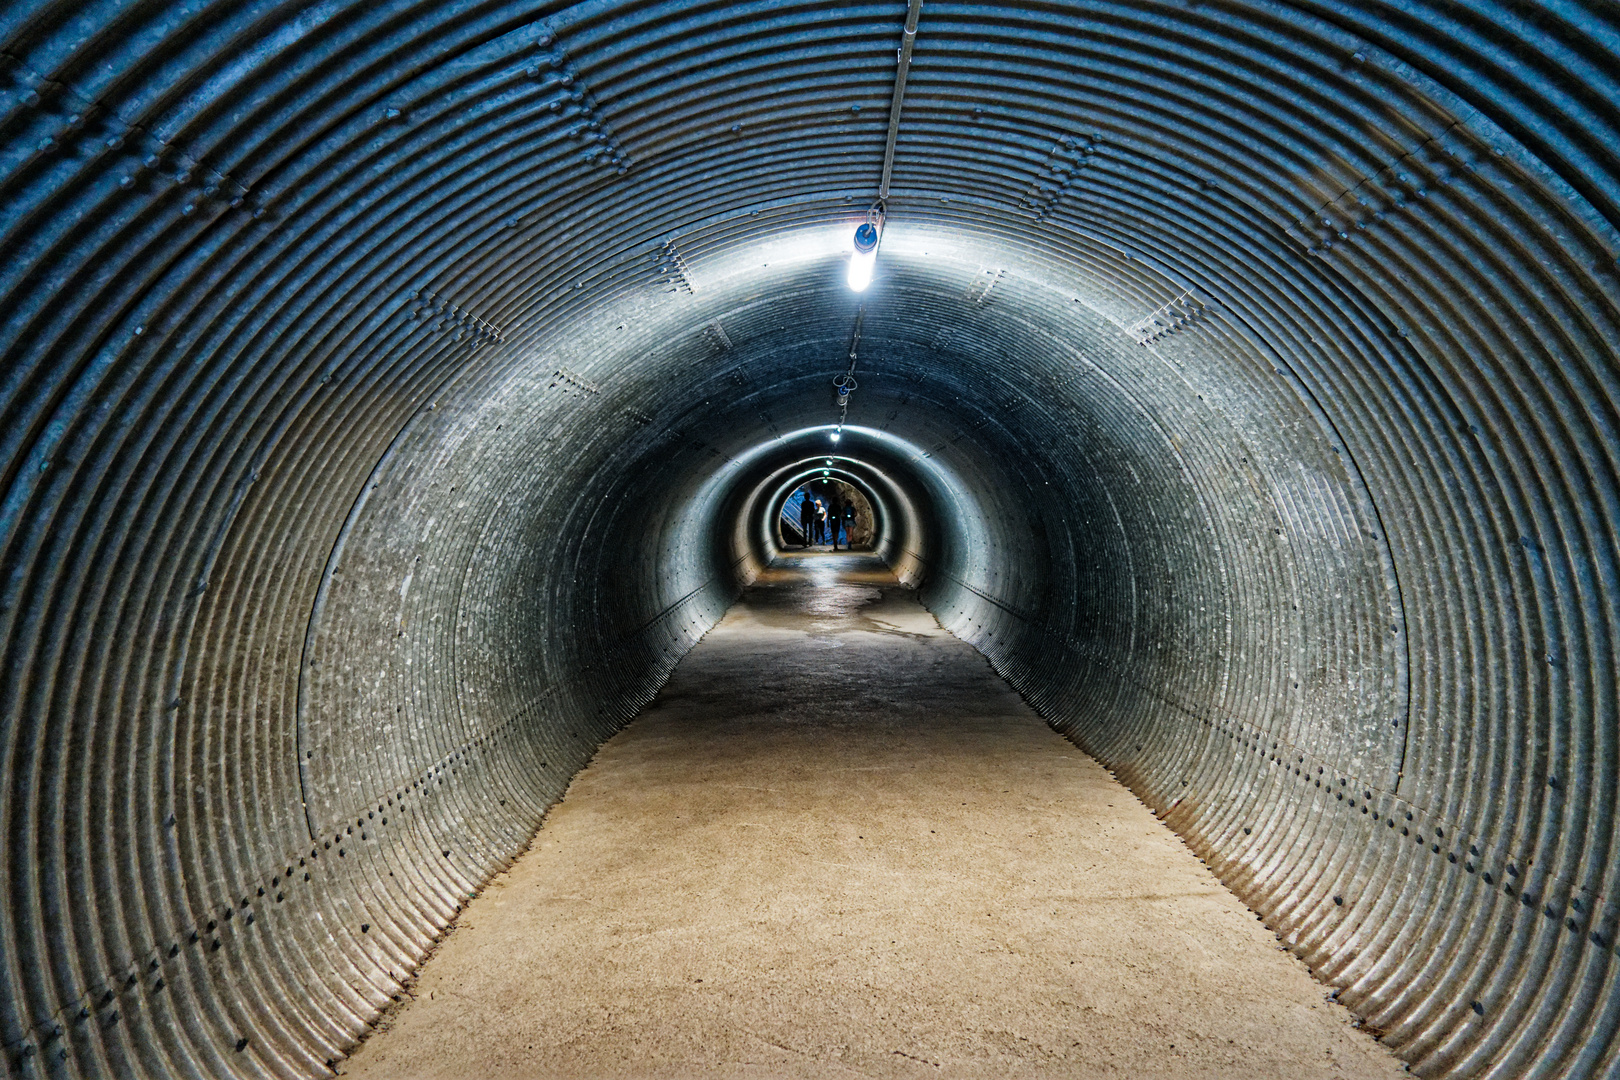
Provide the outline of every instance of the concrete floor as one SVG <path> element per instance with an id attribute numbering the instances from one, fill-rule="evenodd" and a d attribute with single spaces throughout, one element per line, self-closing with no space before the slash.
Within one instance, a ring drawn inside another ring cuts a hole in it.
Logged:
<path id="1" fill-rule="evenodd" d="M 782 558 L 683 661 L 664 690 L 575 780 L 526 855 L 468 906 L 403 1003 L 342 1069 L 350 1077 L 948 1077 L 1385 1078 L 1405 1070 L 1352 1019 L 1136 798 L 1034 715 L 976 651 L 947 633 L 872 557 L 807 554 Z"/>

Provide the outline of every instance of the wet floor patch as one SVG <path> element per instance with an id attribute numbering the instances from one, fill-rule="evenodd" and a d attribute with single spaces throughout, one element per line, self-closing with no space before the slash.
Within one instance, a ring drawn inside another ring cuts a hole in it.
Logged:
<path id="1" fill-rule="evenodd" d="M 882 561 L 871 555 L 849 554 L 783 555 L 750 586 L 728 617 L 746 618 L 757 624 L 810 633 L 847 629 L 839 622 L 859 615 L 870 606 L 882 604 L 887 591 L 905 592 Z"/>

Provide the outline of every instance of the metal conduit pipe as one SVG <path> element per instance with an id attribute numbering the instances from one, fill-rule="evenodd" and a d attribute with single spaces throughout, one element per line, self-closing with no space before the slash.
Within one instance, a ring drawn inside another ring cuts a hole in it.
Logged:
<path id="1" fill-rule="evenodd" d="M 878 187 L 878 200 L 882 202 L 888 198 L 892 181 L 895 152 L 899 132 L 906 85 L 923 0 L 909 0 L 900 45 L 898 50 L 888 128 L 884 149 L 881 176 Z"/>
<path id="2" fill-rule="evenodd" d="M 21 0 L 0 10 L 0 304 L 0 1045 L 16 1076 L 328 1076 L 481 883 L 521 851 L 572 774 L 652 693 L 747 579 L 736 518 L 750 491 L 830 427 L 857 304 L 842 282 L 844 250 L 880 176 L 906 5 L 434 2 L 107 5 Z M 1597 0 L 1164 0 L 937 3 L 920 13 L 876 276 L 868 293 L 847 453 L 889 476 L 918 510 L 923 598 L 1056 725 L 1133 787 L 1381 1038 L 1428 1077 L 1604 1077 L 1617 1063 L 1616 642 L 1620 632 L 1619 20 Z"/>

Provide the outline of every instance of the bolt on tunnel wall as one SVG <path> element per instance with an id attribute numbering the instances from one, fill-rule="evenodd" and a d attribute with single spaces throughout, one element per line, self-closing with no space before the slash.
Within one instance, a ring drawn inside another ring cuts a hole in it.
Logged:
<path id="1" fill-rule="evenodd" d="M 523 848 L 570 777 L 643 703 L 774 552 L 765 514 L 803 464 L 832 452 L 875 504 L 880 554 L 1058 728 L 1126 781 L 1414 1069 L 1429 1077 L 1608 1076 L 1617 1066 L 1616 742 L 1620 508 L 1615 13 L 1601 4 L 1206 2 L 927 3 L 918 22 L 897 138 L 887 139 L 904 3 L 783 4 L 761 11 L 681 3 L 152 4 L 117 10 L 38 0 L 0 11 L 4 319 L 0 323 L 0 817 L 0 1043 L 17 1075 L 320 1077 L 356 1043 L 468 897 Z M 845 285 L 850 238 L 870 214 L 886 150 L 892 158 L 875 274 L 865 293 Z M 841 415 L 827 387 L 859 354 L 859 385 Z"/>

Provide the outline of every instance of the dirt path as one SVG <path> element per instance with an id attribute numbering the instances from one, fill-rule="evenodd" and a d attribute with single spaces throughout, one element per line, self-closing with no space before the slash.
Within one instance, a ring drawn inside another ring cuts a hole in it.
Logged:
<path id="1" fill-rule="evenodd" d="M 679 666 L 667 688 L 575 780 L 528 854 L 470 905 L 415 987 L 415 993 L 342 1069 L 355 1078 L 1005 1076 L 1229 1078 L 1392 1078 L 1406 1075 L 1245 908 L 1131 794 L 1035 715 L 972 648 L 950 635 L 872 559 L 807 555 L 778 563 Z"/>

